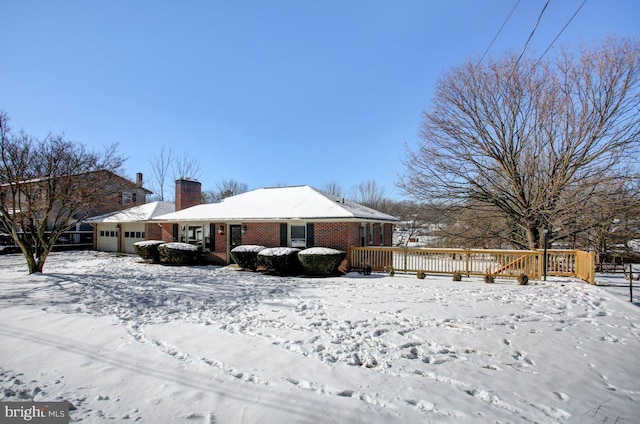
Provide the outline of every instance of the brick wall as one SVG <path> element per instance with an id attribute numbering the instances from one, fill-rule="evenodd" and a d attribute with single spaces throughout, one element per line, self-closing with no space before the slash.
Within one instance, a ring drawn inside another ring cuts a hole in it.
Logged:
<path id="1" fill-rule="evenodd" d="M 159 225 L 156 223 L 149 223 L 145 225 L 146 240 L 162 240 L 166 242 L 173 242 L 173 224 L 166 224 L 166 223 Z"/>
<path id="2" fill-rule="evenodd" d="M 327 247 L 341 250 L 348 252 L 349 246 L 360 246 L 360 232 L 361 222 L 314 222 L 314 230 L 315 246 Z M 247 226 L 247 230 L 242 236 L 242 244 L 249 245 L 249 244 L 262 245 L 268 247 L 280 247 L 280 222 L 251 222 L 239 224 Z M 215 248 L 211 255 L 221 261 L 227 262 L 227 244 L 229 228 L 227 224 L 218 222 L 214 224 L 215 232 Z M 384 225 L 384 244 L 390 246 L 392 241 L 392 224 L 374 224 L 374 244 L 379 246 L 381 225 Z M 172 241 L 172 224 L 162 224 L 162 236 L 158 238 L 167 241 Z M 224 226 L 224 234 L 218 234 L 219 226 Z M 366 223 L 368 231 L 371 225 Z M 153 224 L 159 229 L 157 225 Z"/>
<path id="3" fill-rule="evenodd" d="M 318 246 L 333 248 L 340 250 L 347 251 L 349 246 L 354 245 L 359 245 L 359 233 L 360 223 L 332 222 L 319 222 L 314 224 L 315 230 L 315 245 Z"/>
<path id="4" fill-rule="evenodd" d="M 266 223 L 252 223 L 240 224 L 247 227 L 247 231 L 242 234 L 242 244 L 248 244 L 263 245 L 267 247 L 276 247 L 280 246 L 280 223 L 274 222 L 270 222 Z"/>
<path id="5" fill-rule="evenodd" d="M 387 223 L 384 224 L 384 245 L 387 246 L 392 246 L 393 242 L 393 224 Z"/>
<path id="6" fill-rule="evenodd" d="M 202 203 L 201 192 L 201 183 L 197 181 L 181 179 L 176 181 L 175 192 L 175 211 L 179 211 Z"/>

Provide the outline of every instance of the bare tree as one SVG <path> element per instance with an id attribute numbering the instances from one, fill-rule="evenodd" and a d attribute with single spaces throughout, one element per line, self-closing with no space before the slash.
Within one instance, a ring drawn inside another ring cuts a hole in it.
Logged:
<path id="1" fill-rule="evenodd" d="M 203 192 L 203 203 L 210 203 L 224 199 L 233 196 L 247 192 L 249 189 L 247 184 L 239 182 L 233 179 L 224 179 L 216 183 L 216 190 L 210 190 Z"/>
<path id="2" fill-rule="evenodd" d="M 64 136 L 51 134 L 42 140 L 37 140 L 23 132 L 14 134 L 8 126 L 7 114 L 1 113 L 0 121 L 0 231 L 9 234 L 24 255 L 28 265 L 29 273 L 42 272 L 45 262 L 55 243 L 61 234 L 74 228 L 77 224 L 110 199 L 110 194 L 120 194 L 122 179 L 114 173 L 120 172 L 124 159 L 116 152 L 116 144 L 101 153 L 87 150 L 85 146 L 67 141 Z"/>
<path id="3" fill-rule="evenodd" d="M 338 197 L 343 197 L 344 195 L 344 191 L 338 182 L 334 181 L 330 181 L 332 182 L 327 183 L 322 190 L 328 194 Z"/>
<path id="4" fill-rule="evenodd" d="M 583 45 L 576 54 L 563 49 L 554 59 L 535 60 L 508 55 L 479 65 L 471 60 L 445 74 L 436 85 L 433 107 L 425 113 L 421 135 L 423 142 L 415 150 L 408 148 L 405 163 L 408 171 L 399 186 L 412 197 L 483 210 L 499 210 L 515 229 L 511 242 L 521 247 L 540 248 L 542 230 L 548 228 L 552 237 L 556 235 L 553 227 L 563 227 L 577 216 L 589 216 L 588 200 L 605 193 L 614 182 L 638 177 L 638 168 L 635 162 L 640 132 L 640 45 L 637 40 L 608 38 L 598 46 Z"/>
<path id="5" fill-rule="evenodd" d="M 177 156 L 172 149 L 162 145 L 157 155 L 150 160 L 151 168 L 151 188 L 160 201 L 170 200 L 172 191 L 167 189 L 173 187 L 173 182 L 180 178 L 186 178 L 197 179 L 200 169 L 200 164 L 198 159 L 191 156 L 185 151 L 182 156 Z M 172 175 L 169 174 L 173 171 Z"/>
<path id="6" fill-rule="evenodd" d="M 164 145 L 162 145 L 157 156 L 153 157 L 150 161 L 152 173 L 150 180 L 151 180 L 151 189 L 159 198 L 159 200 L 163 201 L 167 200 L 165 193 L 167 182 L 169 175 L 173 153 L 171 149 L 167 149 Z"/>
<path id="7" fill-rule="evenodd" d="M 373 180 L 369 180 L 359 184 L 353 189 L 351 198 L 354 201 L 363 205 L 386 213 L 390 213 L 393 207 L 393 202 L 388 198 L 386 196 L 384 187 L 377 184 L 377 182 Z"/>
<path id="8" fill-rule="evenodd" d="M 180 157 L 176 156 L 173 160 L 174 170 L 174 180 L 181 178 L 185 178 L 196 179 L 199 177 L 200 169 L 200 163 L 198 159 L 192 156 L 187 152 L 183 152 L 183 155 Z"/>

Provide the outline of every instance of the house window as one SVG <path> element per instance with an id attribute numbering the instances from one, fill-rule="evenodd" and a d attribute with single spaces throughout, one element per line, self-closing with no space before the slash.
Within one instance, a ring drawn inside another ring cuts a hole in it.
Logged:
<path id="1" fill-rule="evenodd" d="M 383 246 L 385 245 L 384 230 L 384 224 L 380 224 L 380 245 Z"/>
<path id="2" fill-rule="evenodd" d="M 306 225 L 290 225 L 290 231 L 291 247 L 298 248 L 306 248 Z"/>
<path id="3" fill-rule="evenodd" d="M 124 238 L 130 238 L 130 232 L 126 231 L 124 236 L 126 237 Z"/>
<path id="4" fill-rule="evenodd" d="M 100 231 L 100 236 L 103 237 L 105 236 L 105 231 L 103 230 Z"/>
<path id="5" fill-rule="evenodd" d="M 188 243 L 202 243 L 203 239 L 203 227 L 201 226 L 189 226 L 188 229 Z"/>
<path id="6" fill-rule="evenodd" d="M 127 192 L 123 192 L 122 195 L 122 202 L 123 204 L 127 204 L 132 203 L 133 197 L 131 193 Z"/>

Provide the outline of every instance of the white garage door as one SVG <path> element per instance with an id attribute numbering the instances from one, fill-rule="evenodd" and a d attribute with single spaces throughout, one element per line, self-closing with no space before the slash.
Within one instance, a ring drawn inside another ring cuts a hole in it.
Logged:
<path id="1" fill-rule="evenodd" d="M 98 241 L 97 246 L 99 251 L 116 252 L 118 251 L 118 240 L 119 230 L 116 226 L 116 224 L 98 224 Z"/>
<path id="2" fill-rule="evenodd" d="M 124 251 L 127 253 L 135 253 L 133 245 L 136 242 L 145 240 L 145 223 L 132 223 L 130 224 L 124 224 L 122 229 L 124 237 Z"/>

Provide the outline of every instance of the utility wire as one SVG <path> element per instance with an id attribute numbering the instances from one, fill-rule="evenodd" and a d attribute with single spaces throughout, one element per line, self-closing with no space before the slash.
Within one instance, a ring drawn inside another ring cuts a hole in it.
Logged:
<path id="1" fill-rule="evenodd" d="M 521 0 L 518 0 L 517 2 L 510 12 L 500 28 L 493 38 L 489 45 L 476 65 L 476 67 L 479 66 L 487 54 L 499 35 L 511 17 L 513 13 L 519 4 Z"/>
<path id="2" fill-rule="evenodd" d="M 547 48 L 538 59 L 535 63 L 533 67 L 534 69 L 537 65 L 551 48 L 553 45 L 568 26 L 579 12 L 583 6 L 584 6 L 587 1 L 588 0 L 584 0 L 568 21 L 563 27 Z"/>
<path id="3" fill-rule="evenodd" d="M 535 25 L 527 40 L 523 49 L 515 64 L 514 69 L 517 67 L 525 52 L 532 38 L 538 27 L 542 17 L 548 5 L 550 0 L 547 0 L 544 6 L 539 15 Z"/>

